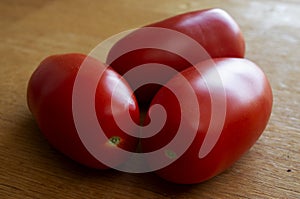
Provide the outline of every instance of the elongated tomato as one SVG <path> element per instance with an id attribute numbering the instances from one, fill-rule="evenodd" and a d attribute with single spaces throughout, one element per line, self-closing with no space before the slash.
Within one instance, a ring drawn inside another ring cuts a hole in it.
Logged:
<path id="1" fill-rule="evenodd" d="M 152 101 L 151 105 L 158 104 L 162 105 L 166 109 L 167 117 L 165 125 L 159 133 L 149 138 L 142 139 L 142 148 L 144 152 L 148 152 L 155 151 L 164 147 L 165 152 L 165 157 L 158 160 L 162 162 L 169 159 L 174 159 L 174 162 L 163 168 L 157 171 L 158 175 L 169 181 L 182 184 L 198 183 L 209 179 L 225 170 L 241 157 L 253 145 L 263 132 L 268 122 L 271 113 L 273 100 L 271 88 L 265 75 L 259 67 L 249 60 L 236 58 L 218 58 L 211 61 L 203 61 L 195 67 L 191 67 L 181 72 L 181 75 L 188 81 L 197 97 L 199 109 L 191 104 L 191 99 L 186 97 L 184 83 L 178 75 L 171 79 L 166 85 L 174 90 L 178 96 L 182 96 L 183 101 L 179 102 L 174 93 L 164 87 L 161 88 Z M 179 128 L 180 124 L 184 124 L 183 135 L 177 145 L 173 146 L 166 145 L 174 140 Z M 194 130 L 196 134 L 187 150 L 180 156 L 178 151 L 184 141 L 190 139 Z M 192 116 L 194 112 L 199 110 L 200 119 Z M 149 164 L 156 164 L 155 159 L 150 159 Z M 218 77 L 212 74 L 217 71 L 221 81 L 218 81 Z M 221 124 L 221 129 L 214 128 Z M 200 153 L 203 148 L 205 153 Z M 226 100 L 220 101 L 222 97 Z M 197 70 L 200 69 L 201 73 Z"/>
<path id="2" fill-rule="evenodd" d="M 109 52 L 107 60 L 107 64 L 109 65 L 122 75 L 134 68 L 142 64 L 157 63 L 166 65 L 180 71 L 205 59 L 223 57 L 232 57 L 243 58 L 245 51 L 245 45 L 243 36 L 238 25 L 228 13 L 220 9 L 209 9 L 186 13 L 169 18 L 159 22 L 148 25 L 133 32 L 116 43 Z M 152 85 L 145 85 L 136 91 L 136 96 L 139 102 L 142 106 L 149 105 L 154 95 L 160 87 Z M 202 47 L 203 51 L 196 50 L 192 45 L 198 45 Z M 195 57 L 192 64 L 187 57 L 191 56 Z M 127 79 L 130 85 L 134 84 L 132 79 Z M 183 40 L 180 34 L 184 34 L 187 38 Z M 149 74 L 146 73 L 141 75 L 147 76 Z M 190 43 L 191 39 L 195 43 Z M 170 79 L 166 79 L 165 83 Z"/>
<path id="3" fill-rule="evenodd" d="M 135 122 L 139 123 L 139 110 L 136 101 L 128 84 L 113 70 L 105 67 L 102 63 L 95 59 L 82 54 L 64 54 L 51 56 L 42 61 L 31 77 L 28 85 L 27 98 L 29 108 L 37 122 L 41 131 L 48 141 L 58 150 L 78 162 L 89 167 L 104 169 L 109 167 L 94 157 L 87 149 L 80 138 L 75 123 L 83 121 L 75 121 L 73 115 L 74 107 L 72 107 L 73 99 L 74 83 L 83 61 L 88 69 L 83 72 L 81 78 L 82 82 L 81 91 L 91 91 L 90 83 L 94 75 L 98 71 L 102 71 L 103 73 L 99 81 L 96 85 L 96 91 L 92 98 L 91 104 L 96 104 L 92 108 L 96 114 L 97 124 L 100 124 L 108 140 L 102 141 L 91 138 L 91 142 L 96 142 L 95 147 L 99 146 L 99 152 L 108 157 L 110 162 L 114 165 L 121 164 L 125 157 L 119 157 L 115 150 L 119 147 L 129 151 L 135 151 L 137 143 L 137 138 L 130 136 L 119 128 L 114 119 L 113 115 L 115 112 L 120 119 L 129 112 Z M 86 126 L 86 132 L 81 132 L 83 135 L 89 131 L 95 129 L 96 125 Z M 90 104 L 82 103 L 77 105 L 84 109 L 90 106 Z M 81 116 L 84 118 L 91 119 L 94 113 Z M 81 92 L 78 97 L 85 97 L 85 93 Z M 112 100 L 116 110 L 112 112 Z M 136 130 L 132 127 L 128 126 L 127 129 Z M 116 90 L 116 85 L 119 85 L 120 90 Z M 118 95 L 113 95 L 114 90 Z"/>

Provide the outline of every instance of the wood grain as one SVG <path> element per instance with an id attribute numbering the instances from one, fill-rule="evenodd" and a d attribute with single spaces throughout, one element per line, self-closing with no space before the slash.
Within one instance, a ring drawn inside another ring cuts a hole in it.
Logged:
<path id="1" fill-rule="evenodd" d="M 0 52 L 1 56 L 0 63 L 0 198 L 192 198 L 300 198 L 300 154 L 300 57 L 300 3 L 296 0 L 234 1 L 207 1 L 172 0 L 149 1 L 144 0 L 84 1 L 75 0 L 17 1 L 4 0 L 0 2 Z M 261 66 L 269 78 L 274 92 L 274 103 L 273 112 L 268 127 L 253 148 L 229 169 L 223 173 L 204 183 L 188 186 L 176 185 L 163 181 L 153 174 L 129 174 L 111 170 L 99 171 L 88 169 L 73 162 L 52 148 L 42 136 L 26 105 L 26 88 L 29 77 L 40 61 L 48 55 L 69 52 L 78 52 L 87 53 L 100 42 L 112 35 L 128 29 L 138 27 L 177 14 L 192 10 L 219 6 L 226 10 L 236 19 L 243 31 L 247 44 L 247 57 Z"/>

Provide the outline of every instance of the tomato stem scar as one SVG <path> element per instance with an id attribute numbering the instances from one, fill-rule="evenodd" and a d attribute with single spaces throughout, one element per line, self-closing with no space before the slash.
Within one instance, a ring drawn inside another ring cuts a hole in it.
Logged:
<path id="1" fill-rule="evenodd" d="M 173 159 L 174 159 L 178 156 L 177 155 L 174 151 L 167 149 L 165 150 L 165 154 L 168 158 Z"/>
<path id="2" fill-rule="evenodd" d="M 109 143 L 113 145 L 117 145 L 121 142 L 121 138 L 117 136 L 111 136 L 113 137 L 109 138 Z"/>

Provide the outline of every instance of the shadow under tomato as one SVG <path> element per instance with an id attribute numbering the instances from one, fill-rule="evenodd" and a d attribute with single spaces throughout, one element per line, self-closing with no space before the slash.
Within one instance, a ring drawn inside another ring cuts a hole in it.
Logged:
<path id="1" fill-rule="evenodd" d="M 106 196 L 116 196 L 113 194 L 122 194 L 129 190 L 131 192 L 126 194 L 133 197 L 143 194 L 147 194 L 151 198 L 164 197 L 169 198 L 190 195 L 190 193 L 198 193 L 202 190 L 208 190 L 214 185 L 213 180 L 198 184 L 186 185 L 175 184 L 164 180 L 154 173 L 147 173 L 137 174 L 120 172 L 112 169 L 102 170 L 92 169 L 81 165 L 67 157 L 52 147 L 43 136 L 33 118 L 29 112 L 25 112 L 23 118 L 18 121 L 14 131 L 8 139 L 10 139 L 10 146 L 6 146 L 12 150 L 9 152 L 17 154 L 8 166 L 12 172 L 24 173 L 25 178 L 44 184 L 46 180 L 52 186 L 57 186 L 64 189 L 65 194 L 76 191 L 88 194 L 90 192 L 100 195 L 108 188 L 114 190 L 112 194 Z M 22 165 L 18 164 L 18 162 L 22 162 Z M 34 189 L 39 189 L 37 185 Z"/>

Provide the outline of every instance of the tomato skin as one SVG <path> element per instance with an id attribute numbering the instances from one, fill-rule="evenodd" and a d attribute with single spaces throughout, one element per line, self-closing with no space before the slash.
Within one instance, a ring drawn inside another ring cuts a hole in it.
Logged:
<path id="1" fill-rule="evenodd" d="M 245 45 L 244 38 L 237 23 L 224 10 L 218 9 L 206 9 L 208 10 L 203 10 L 186 13 L 169 18 L 162 21 L 145 26 L 148 27 L 167 28 L 185 34 L 197 42 L 206 50 L 210 57 L 214 58 L 223 57 L 232 57 L 243 58 L 245 53 Z M 125 48 L 121 42 L 117 42 L 112 48 L 108 54 L 107 63 L 109 65 L 122 75 L 131 69 L 137 66 L 148 63 L 160 63 L 171 67 L 179 71 L 181 71 L 191 66 L 189 62 L 175 53 L 169 52 L 162 49 L 145 48 L 134 50 L 125 54 L 114 60 L 113 55 L 117 54 L 119 49 Z M 146 107 L 150 104 L 151 100 L 160 87 L 152 85 L 138 89 L 135 93 L 140 105 Z M 173 45 L 172 47 L 176 51 L 183 51 L 190 52 L 190 46 L 186 45 L 177 46 L 175 39 L 170 36 L 170 38 L 166 38 L 160 46 Z M 134 38 L 139 29 L 120 40 L 128 40 L 127 43 L 135 43 Z M 197 63 L 204 60 L 200 54 L 199 59 Z M 155 38 L 145 38 L 145 40 L 155 40 Z M 130 85 L 131 80 L 128 80 Z"/>
<path id="2" fill-rule="evenodd" d="M 178 15 L 147 26 L 150 27 L 155 27 L 168 28 L 185 34 L 189 36 L 195 40 L 204 47 L 209 54 L 212 58 L 227 57 L 232 57 L 243 58 L 245 53 L 245 45 L 244 38 L 242 34 L 238 25 L 230 15 L 224 10 L 215 8 L 216 9 L 209 9 L 191 12 Z"/>
<path id="3" fill-rule="evenodd" d="M 195 67 L 199 68 L 205 68 L 204 72 L 200 75 L 194 67 L 191 67 L 181 72 L 181 73 L 190 83 L 196 94 L 199 103 L 200 115 L 199 125 L 196 136 L 192 143 L 182 156 L 166 167 L 156 171 L 158 175 L 168 181 L 181 184 L 188 184 L 199 183 L 209 179 L 225 170 L 240 158 L 244 153 L 250 149 L 263 132 L 268 122 L 271 113 L 273 100 L 272 91 L 268 81 L 261 69 L 249 60 L 236 58 L 218 58 L 214 60 L 216 68 L 222 80 L 226 95 L 226 114 L 222 131 L 220 136 L 216 144 L 210 152 L 205 157 L 200 159 L 198 156 L 200 148 L 207 133 L 208 127 L 211 120 L 211 100 L 209 91 L 203 77 L 211 72 L 213 65 L 206 61 L 200 63 Z M 162 130 L 154 136 L 141 141 L 143 151 L 146 152 L 154 151 L 166 145 L 175 135 L 177 131 L 181 116 L 180 105 L 174 95 L 166 88 L 162 87 L 152 101 L 151 105 L 160 104 L 165 107 L 167 114 L 167 120 Z M 181 84 L 176 75 L 166 85 L 174 85 L 177 92 L 182 92 Z M 183 110 L 192 111 L 194 107 L 189 107 L 189 99 L 181 105 Z M 182 118 L 191 124 L 195 123 L 194 118 Z M 186 129 L 187 137 L 192 127 Z M 149 160 L 150 164 L 154 160 Z"/>
<path id="4" fill-rule="evenodd" d="M 80 139 L 75 126 L 72 111 L 72 95 L 75 79 L 81 65 L 84 60 L 88 60 L 95 70 L 99 69 L 104 70 L 105 66 L 97 60 L 82 54 L 77 54 L 64 54 L 51 56 L 42 61 L 32 75 L 28 83 L 27 98 L 28 106 L 38 124 L 43 134 L 53 147 L 60 151 L 74 160 L 89 167 L 103 169 L 109 168 L 92 156 L 87 150 Z M 115 136 L 120 137 L 120 142 L 117 146 L 130 151 L 135 151 L 138 139 L 128 135 L 118 128 L 113 118 L 110 108 L 111 99 L 125 106 L 124 110 L 119 110 L 124 112 L 129 110 L 134 121 L 139 122 L 139 111 L 136 100 L 131 94 L 131 90 L 126 82 L 120 79 L 121 77 L 111 69 L 107 68 L 103 74 L 98 84 L 95 96 L 95 106 L 98 120 L 101 125 L 103 130 L 108 138 Z M 122 92 L 124 101 L 112 97 L 112 90 L 119 80 L 123 82 L 126 91 Z M 92 74 L 85 74 L 87 82 Z M 121 163 L 122 158 L 115 163 Z M 129 101 L 134 103 L 129 104 Z"/>

